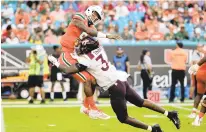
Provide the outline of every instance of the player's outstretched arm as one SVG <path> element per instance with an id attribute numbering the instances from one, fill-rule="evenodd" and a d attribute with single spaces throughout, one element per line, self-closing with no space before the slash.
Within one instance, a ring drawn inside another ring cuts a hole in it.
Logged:
<path id="1" fill-rule="evenodd" d="M 86 70 L 87 66 L 84 65 L 79 63 L 74 64 L 68 67 L 64 65 L 61 65 L 56 58 L 51 55 L 49 55 L 48 58 L 49 61 L 59 69 L 62 71 L 60 72 L 63 72 L 67 74 L 71 74 L 80 72 Z"/>
<path id="2" fill-rule="evenodd" d="M 70 22 L 73 24 L 83 31 L 84 32 L 85 32 L 91 36 L 101 38 L 116 39 L 117 40 L 122 38 L 117 34 L 105 34 L 101 32 L 99 32 L 95 29 L 90 28 L 85 25 L 83 21 L 76 19 L 74 19 Z"/>
<path id="3" fill-rule="evenodd" d="M 77 64 L 74 64 L 69 67 L 65 66 L 60 64 L 58 67 L 61 71 L 67 74 L 72 74 L 80 72 L 86 70 L 87 67 L 79 63 L 75 63 Z"/>
<path id="4" fill-rule="evenodd" d="M 72 65 L 69 67 L 63 65 L 59 65 L 58 69 L 59 68 L 63 73 L 69 74 L 78 73 L 79 71 L 77 67 L 75 66 L 77 65 Z"/>

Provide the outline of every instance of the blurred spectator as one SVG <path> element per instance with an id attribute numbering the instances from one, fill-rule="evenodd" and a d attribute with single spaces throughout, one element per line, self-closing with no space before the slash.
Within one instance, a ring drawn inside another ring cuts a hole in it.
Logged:
<path id="1" fill-rule="evenodd" d="M 58 1 L 41 1 L 37 2 L 19 1 L 15 3 L 11 1 L 3 2 L 2 7 L 2 19 L 1 21 L 2 33 L 4 33 L 8 25 L 11 25 L 12 29 L 15 29 L 19 24 L 23 24 L 29 29 L 30 33 L 34 33 L 34 29 L 41 27 L 43 31 L 47 30 L 49 28 L 55 31 L 55 35 L 59 36 L 64 33 L 64 28 L 70 23 L 72 16 L 75 12 L 84 12 L 88 6 L 93 5 L 102 5 L 104 10 L 105 16 L 103 28 L 103 31 L 113 33 L 122 33 L 123 27 L 128 26 L 129 34 L 135 35 L 134 34 L 136 31 L 135 36 L 136 40 L 149 40 L 148 34 L 150 35 L 155 33 L 156 29 L 155 29 L 158 25 L 158 31 L 164 35 L 166 40 L 180 39 L 181 40 L 185 39 L 189 40 L 199 41 L 206 38 L 205 34 L 206 30 L 206 11 L 205 2 L 197 1 L 190 2 L 174 1 L 135 1 L 130 1 L 65 1 L 62 2 Z M 200 28 L 201 30 L 200 36 L 195 32 L 195 28 Z M 136 22 L 140 22 L 142 26 L 134 28 L 134 26 Z M 185 29 L 181 26 L 185 25 Z M 40 37 L 44 37 L 43 33 Z M 2 38 L 3 42 L 6 40 Z M 65 22 L 64 24 L 61 22 Z"/>
<path id="2" fill-rule="evenodd" d="M 125 54 L 123 49 L 121 47 L 117 47 L 116 54 L 117 55 L 113 56 L 113 62 L 117 70 L 124 71 L 128 73 L 129 75 L 130 71 L 130 68 L 129 57 Z"/>
<path id="3" fill-rule="evenodd" d="M 108 33 L 113 34 L 115 33 L 115 24 L 114 26 L 111 22 L 108 28 Z"/>
<path id="4" fill-rule="evenodd" d="M 204 32 L 206 32 L 206 22 L 204 22 L 204 20 L 201 16 L 200 21 L 200 23 L 196 26 L 199 28 Z"/>
<path id="5" fill-rule="evenodd" d="M 50 11 L 48 10 L 44 12 L 41 14 L 40 22 L 43 23 L 47 21 L 47 20 L 50 16 Z"/>
<path id="6" fill-rule="evenodd" d="M 145 1 L 142 2 L 141 1 L 138 9 L 138 11 L 142 12 L 146 12 L 148 8 L 148 3 Z"/>
<path id="7" fill-rule="evenodd" d="M 204 41 L 204 37 L 202 36 L 201 35 L 201 29 L 200 28 L 196 28 L 195 30 L 195 34 L 193 38 L 192 37 L 192 41 L 199 41 L 197 42 L 201 41 Z"/>
<path id="8" fill-rule="evenodd" d="M 41 40 L 41 36 L 38 34 L 31 36 L 30 40 L 29 41 L 30 43 L 37 44 L 42 44 L 44 42 Z"/>
<path id="9" fill-rule="evenodd" d="M 70 13 L 70 12 L 74 12 L 78 11 L 78 8 L 76 2 L 72 1 L 64 1 L 63 6 L 63 10 Z"/>
<path id="10" fill-rule="evenodd" d="M 188 34 L 185 30 L 185 29 L 183 25 L 180 27 L 180 31 L 179 32 L 175 34 L 175 38 L 179 40 L 181 40 L 188 39 L 188 37 L 189 39 Z"/>
<path id="11" fill-rule="evenodd" d="M 64 22 L 61 22 L 60 26 L 56 31 L 56 35 L 58 36 L 62 36 L 65 32 L 66 26 Z"/>
<path id="12" fill-rule="evenodd" d="M 14 16 L 14 12 L 13 8 L 9 6 L 7 2 L 5 2 L 3 7 L 5 7 L 1 10 L 2 16 L 0 16 L 4 18 L 8 18 L 12 19 Z"/>
<path id="13" fill-rule="evenodd" d="M 6 38 L 6 43 L 9 44 L 19 44 L 19 39 L 15 36 L 16 35 L 12 32 L 8 38 Z"/>
<path id="14" fill-rule="evenodd" d="M 113 6 L 111 2 L 112 1 L 108 1 L 104 3 L 106 4 L 103 5 L 104 12 L 104 14 L 106 17 L 109 13 L 109 11 L 113 10 L 114 7 Z"/>
<path id="15" fill-rule="evenodd" d="M 167 10 L 169 8 L 169 4 L 168 1 L 164 1 L 163 3 L 162 1 L 162 9 Z"/>
<path id="16" fill-rule="evenodd" d="M 45 32 L 46 35 L 45 36 L 44 43 L 49 44 L 58 44 L 58 40 L 57 35 L 56 37 L 51 29 L 47 29 Z"/>
<path id="17" fill-rule="evenodd" d="M 87 2 L 89 1 L 79 1 L 78 4 L 79 12 L 84 12 L 87 8 L 88 7 Z"/>
<path id="18" fill-rule="evenodd" d="M 115 24 L 116 24 L 115 16 L 115 12 L 112 10 L 110 11 L 109 12 L 109 13 L 107 17 L 105 19 L 104 24 L 105 22 L 105 26 L 107 29 L 110 23 Z"/>
<path id="19" fill-rule="evenodd" d="M 3 31 L 1 38 L 1 43 L 3 43 L 7 40 L 5 39 L 8 38 L 12 32 L 12 29 L 11 25 L 8 25 L 5 31 Z"/>
<path id="20" fill-rule="evenodd" d="M 36 3 L 33 3 L 31 8 L 32 8 L 30 13 L 32 17 L 37 17 L 38 14 L 37 9 Z"/>
<path id="21" fill-rule="evenodd" d="M 193 23 L 196 24 L 200 23 L 199 22 L 199 18 L 200 18 L 199 14 L 199 10 L 201 10 L 198 5 L 199 4 L 195 4 L 194 3 L 193 8 L 189 8 L 189 10 L 188 10 L 190 15 L 191 15 Z"/>
<path id="22" fill-rule="evenodd" d="M 158 29 L 158 31 L 164 34 L 166 34 L 170 32 L 168 28 L 168 25 L 170 25 L 166 22 L 161 22 L 163 21 L 159 22 Z"/>
<path id="23" fill-rule="evenodd" d="M 159 25 L 158 21 L 153 18 L 151 18 L 145 21 L 145 25 L 147 29 L 148 32 L 151 33 L 155 32 L 155 30 L 158 26 Z M 157 28 L 157 30 L 158 30 L 158 29 Z"/>
<path id="24" fill-rule="evenodd" d="M 133 38 L 133 37 L 129 32 L 129 30 L 127 26 L 123 28 L 125 29 L 124 30 L 122 34 L 121 33 L 121 37 L 124 39 L 122 40 L 132 40 Z"/>
<path id="25" fill-rule="evenodd" d="M 61 22 L 65 21 L 65 12 L 61 9 L 60 8 L 60 3 L 57 3 L 55 6 L 55 10 L 50 13 L 50 16 L 52 20 L 52 22 L 60 21 Z"/>
<path id="26" fill-rule="evenodd" d="M 26 25 L 28 25 L 30 21 L 30 17 L 23 9 L 19 9 L 16 13 L 16 14 L 15 18 L 16 16 L 15 20 L 16 18 L 16 23 L 17 25 L 21 23 Z M 22 23 L 22 22 L 23 22 L 24 23 Z"/>
<path id="27" fill-rule="evenodd" d="M 30 26 L 31 29 L 30 32 L 33 33 L 35 32 L 35 29 L 41 26 L 39 22 L 37 21 L 39 20 L 33 20 Z"/>
<path id="28" fill-rule="evenodd" d="M 165 34 L 165 40 L 174 40 L 175 38 L 174 33 L 171 27 L 169 30 L 169 33 Z"/>
<path id="29" fill-rule="evenodd" d="M 53 28 L 52 21 L 50 17 L 50 11 L 47 11 L 41 15 L 40 22 L 42 25 L 42 27 L 44 31 L 50 27 L 51 28 Z"/>
<path id="30" fill-rule="evenodd" d="M 127 6 L 127 7 L 130 12 L 135 11 L 136 11 L 136 5 L 133 0 L 129 1 L 129 4 Z"/>
<path id="31" fill-rule="evenodd" d="M 11 29 L 16 29 L 16 26 L 13 24 L 12 23 L 10 19 L 8 18 L 6 18 L 5 21 L 6 21 L 2 26 L 2 30 L 6 30 L 6 29 L 9 25 L 13 28 Z"/>
<path id="32" fill-rule="evenodd" d="M 20 25 L 17 25 L 17 31 L 16 29 L 15 33 L 18 38 L 20 42 L 28 42 L 29 36 L 30 36 L 29 32 L 28 32 L 26 27 L 22 24 L 18 24 Z"/>
<path id="33" fill-rule="evenodd" d="M 124 4 L 125 4 L 124 1 L 119 1 L 118 0 L 117 5 L 115 8 L 116 14 L 115 13 L 115 18 L 118 19 L 120 17 L 125 17 L 129 14 L 129 10 L 128 9 Z"/>
<path id="34" fill-rule="evenodd" d="M 39 5 L 37 7 L 37 11 L 41 13 L 42 14 L 49 10 L 50 11 L 51 10 L 52 12 L 53 8 L 53 4 L 55 3 L 44 1 L 40 1 Z"/>
<path id="35" fill-rule="evenodd" d="M 150 35 L 150 40 L 164 40 L 164 34 L 158 31 L 158 27 L 156 27 L 155 30 L 155 32 Z"/>
<path id="36" fill-rule="evenodd" d="M 134 34 L 134 30 L 133 21 L 129 21 L 128 29 L 130 34 L 133 35 Z"/>
<path id="37" fill-rule="evenodd" d="M 136 40 L 147 40 L 149 36 L 149 34 L 145 26 L 144 25 L 141 27 L 137 27 L 137 33 L 136 31 L 135 36 Z"/>

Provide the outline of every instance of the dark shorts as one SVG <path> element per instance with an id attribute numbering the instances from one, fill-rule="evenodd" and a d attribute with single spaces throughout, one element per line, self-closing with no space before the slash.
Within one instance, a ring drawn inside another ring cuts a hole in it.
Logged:
<path id="1" fill-rule="evenodd" d="M 123 82 L 118 80 L 114 85 L 109 88 L 109 90 L 110 102 L 113 110 L 116 114 L 118 119 L 121 121 L 128 117 L 126 102 L 127 101 L 128 101 L 138 107 L 142 107 L 143 103 L 144 103 L 144 99 L 143 99 L 129 86 L 128 82 Z"/>
<path id="2" fill-rule="evenodd" d="M 53 82 L 57 81 L 57 73 L 52 73 L 50 77 L 51 82 Z"/>
<path id="3" fill-rule="evenodd" d="M 43 76 L 31 75 L 28 77 L 28 83 L 27 83 L 29 88 L 36 87 L 36 86 L 41 88 L 43 85 Z"/>

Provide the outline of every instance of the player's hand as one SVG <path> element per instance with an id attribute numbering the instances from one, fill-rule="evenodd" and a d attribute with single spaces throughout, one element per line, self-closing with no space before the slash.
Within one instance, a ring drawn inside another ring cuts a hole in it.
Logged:
<path id="1" fill-rule="evenodd" d="M 189 68 L 188 73 L 191 74 L 195 75 L 199 68 L 199 65 L 195 64 L 196 65 L 193 65 Z"/>
<path id="2" fill-rule="evenodd" d="M 110 39 L 121 40 L 122 39 L 120 35 L 116 34 L 108 34 L 107 33 L 106 38 Z"/>

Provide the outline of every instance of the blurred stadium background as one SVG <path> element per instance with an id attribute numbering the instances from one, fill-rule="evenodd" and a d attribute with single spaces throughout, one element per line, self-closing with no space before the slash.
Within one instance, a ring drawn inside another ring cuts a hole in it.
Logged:
<path id="1" fill-rule="evenodd" d="M 50 1 L 17 1 L 3 0 L 1 3 L 1 96 L 3 100 L 5 128 L 7 132 L 26 132 L 31 131 L 48 132 L 58 131 L 65 132 L 76 131 L 80 132 L 85 131 L 118 131 L 136 131 L 136 129 L 125 126 L 121 126 L 113 117 L 110 121 L 92 121 L 79 114 L 79 110 L 77 107 L 82 103 L 76 99 L 79 85 L 76 81 L 70 88 L 69 79 L 67 78 L 64 84 L 67 92 L 68 102 L 64 103 L 58 99 L 53 103 L 48 103 L 45 105 L 27 105 L 28 89 L 26 84 L 28 77 L 28 65 L 24 62 L 32 47 L 39 45 L 43 45 L 48 55 L 53 52 L 52 47 L 59 44 L 61 37 L 65 32 L 66 28 L 75 12 L 84 12 L 89 5 L 100 5 L 104 10 L 104 21 L 96 26 L 98 31 L 110 33 L 117 33 L 121 35 L 123 39 L 122 41 L 111 41 L 107 39 L 98 39 L 104 46 L 110 61 L 112 61 L 112 57 L 116 54 L 116 47 L 121 46 L 129 57 L 131 73 L 130 73 L 133 78 L 133 85 L 135 90 L 142 96 L 142 83 L 137 66 L 142 51 L 145 47 L 150 50 L 154 69 L 153 90 L 160 92 L 161 99 L 160 103 L 170 109 L 176 109 L 180 111 L 183 127 L 180 131 L 183 132 L 204 132 L 206 129 L 206 122 L 199 128 L 195 128 L 191 126 L 191 120 L 186 117 L 191 111 L 193 100 L 186 100 L 185 104 L 167 105 L 171 83 L 171 70 L 168 58 L 170 50 L 175 48 L 176 40 L 181 41 L 184 45 L 184 49 L 188 52 L 187 68 L 191 63 L 192 55 L 198 44 L 206 45 L 206 0 L 196 1 L 184 0 L 180 1 L 164 0 L 154 1 L 156 0 L 140 1 L 136 0 L 126 1 L 107 0 L 101 1 Z M 165 125 L 165 118 L 150 112 L 129 107 L 131 114 L 136 115 L 141 120 L 152 124 L 156 122 L 156 118 L 161 118 L 160 124 L 166 129 L 166 132 L 176 132 L 170 123 Z M 45 59 L 44 68 L 44 89 L 47 94 L 48 99 L 51 83 L 48 78 L 50 74 L 49 65 Z M 99 99 L 100 106 L 105 106 L 101 108 L 110 115 L 114 115 L 108 104 L 108 92 L 99 95 L 107 99 Z M 185 96 L 189 99 L 190 75 L 186 73 L 185 82 Z M 180 89 L 178 84 L 176 91 L 176 96 L 180 98 Z M 60 85 L 55 85 L 55 92 L 61 92 Z M 56 94 L 56 98 L 61 98 L 61 94 Z M 80 121 L 83 125 L 80 129 Z M 83 123 L 88 122 L 88 124 Z"/>

